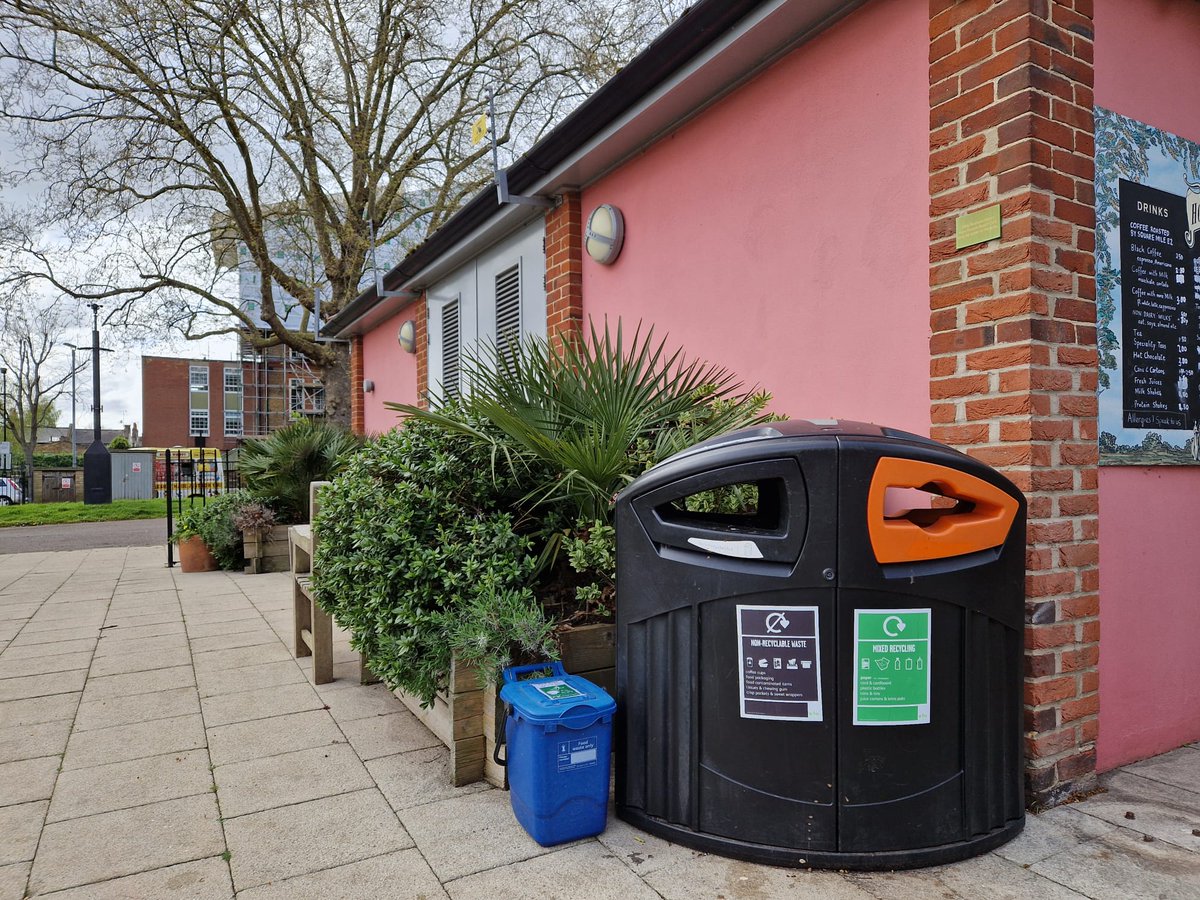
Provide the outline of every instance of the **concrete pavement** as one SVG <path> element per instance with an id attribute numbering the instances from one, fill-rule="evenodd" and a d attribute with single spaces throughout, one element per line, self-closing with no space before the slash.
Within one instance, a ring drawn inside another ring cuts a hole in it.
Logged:
<path id="1" fill-rule="evenodd" d="M 1106 793 L 1030 818 L 1024 835 L 993 853 L 952 866 L 898 873 L 852 874 L 775 869 L 698 853 L 648 836 L 613 818 L 601 837 L 549 850 L 531 841 L 514 821 L 506 793 L 481 785 L 450 787 L 446 749 L 382 687 L 357 685 L 355 660 L 342 638 L 334 684 L 312 686 L 308 663 L 292 657 L 290 584 L 285 575 L 184 574 L 164 568 L 162 546 L 0 556 L 0 900 L 30 896 L 70 898 L 456 898 L 859 898 L 1200 898 L 1200 746 L 1192 745 L 1105 776 Z"/>

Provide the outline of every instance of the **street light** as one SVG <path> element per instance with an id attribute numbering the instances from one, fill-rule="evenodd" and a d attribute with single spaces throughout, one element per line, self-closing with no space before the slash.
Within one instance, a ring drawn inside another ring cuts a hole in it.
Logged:
<path id="1" fill-rule="evenodd" d="M 109 504 L 112 500 L 112 483 L 111 456 L 101 437 L 100 370 L 100 346 L 98 326 L 98 312 L 101 306 L 96 303 L 87 304 L 93 312 L 92 351 L 93 385 L 93 442 L 84 453 L 84 504 Z"/>
<path id="2" fill-rule="evenodd" d="M 72 461 L 72 468 L 78 468 L 78 461 L 76 431 L 76 413 L 77 409 L 76 388 L 76 374 L 78 370 L 76 359 L 76 351 L 88 350 L 92 348 L 81 347 L 65 341 L 63 345 L 71 348 L 72 354 L 71 385 L 72 406 L 71 429 Z M 100 350 L 106 352 L 115 352 L 110 348 L 101 347 Z"/>
<path id="3" fill-rule="evenodd" d="M 0 375 L 3 381 L 2 398 L 2 407 L 0 407 L 0 416 L 2 416 L 3 430 L 3 443 L 8 441 L 7 429 L 8 421 L 7 371 L 7 368 L 0 368 Z"/>

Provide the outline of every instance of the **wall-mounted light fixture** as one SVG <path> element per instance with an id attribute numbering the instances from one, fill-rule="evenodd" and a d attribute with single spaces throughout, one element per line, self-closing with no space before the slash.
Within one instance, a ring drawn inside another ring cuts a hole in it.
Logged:
<path id="1" fill-rule="evenodd" d="M 402 323 L 398 331 L 397 338 L 401 348 L 407 353 L 411 354 L 416 352 L 415 320 L 409 319 Z"/>
<path id="2" fill-rule="evenodd" d="M 590 257 L 598 263 L 608 265 L 614 263 L 622 249 L 624 234 L 624 225 L 623 216 L 618 208 L 609 204 L 602 204 L 594 209 L 588 217 L 585 235 L 585 248 Z"/>
<path id="3" fill-rule="evenodd" d="M 365 379 L 362 383 L 362 388 L 364 393 L 373 393 L 375 388 L 375 384 L 373 380 L 369 379 Z"/>

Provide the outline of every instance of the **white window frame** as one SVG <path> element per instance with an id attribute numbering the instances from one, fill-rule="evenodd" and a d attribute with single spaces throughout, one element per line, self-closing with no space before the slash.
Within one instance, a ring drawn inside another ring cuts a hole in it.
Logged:
<path id="1" fill-rule="evenodd" d="M 189 436 L 194 437 L 208 437 L 210 433 L 210 411 L 207 409 L 189 409 Z M 203 423 L 202 427 L 197 424 L 201 419 Z"/>
<path id="2" fill-rule="evenodd" d="M 209 368 L 206 366 L 197 366 L 193 365 L 189 367 L 189 393 L 209 393 Z M 203 376 L 202 383 L 197 379 L 198 374 Z"/>

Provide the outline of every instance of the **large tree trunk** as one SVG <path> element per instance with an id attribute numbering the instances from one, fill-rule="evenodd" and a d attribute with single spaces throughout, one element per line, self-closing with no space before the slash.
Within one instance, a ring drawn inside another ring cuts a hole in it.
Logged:
<path id="1" fill-rule="evenodd" d="M 350 348 L 348 343 L 336 342 L 327 345 L 336 356 L 335 362 L 325 367 L 322 374 L 325 391 L 325 414 L 328 421 L 350 429 L 351 423 Z"/>

